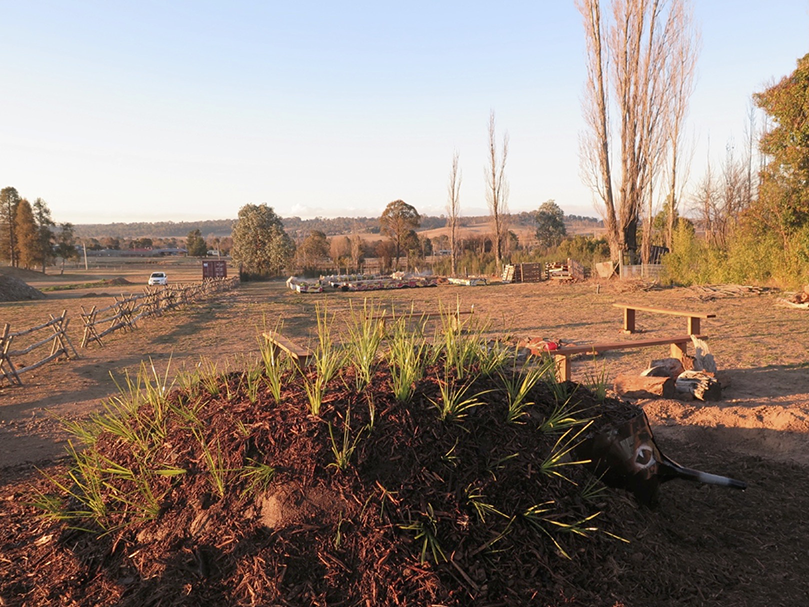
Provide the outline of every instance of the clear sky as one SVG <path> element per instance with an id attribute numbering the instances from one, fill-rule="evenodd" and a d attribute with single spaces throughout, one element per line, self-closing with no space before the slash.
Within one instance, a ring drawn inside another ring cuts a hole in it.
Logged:
<path id="1" fill-rule="evenodd" d="M 46 199 L 57 222 L 92 223 L 233 218 L 245 203 L 268 203 L 280 216 L 378 216 L 391 200 L 403 199 L 425 214 L 443 214 L 452 153 L 458 149 L 462 171 L 461 214 L 486 214 L 484 178 L 489 110 L 496 112 L 498 139 L 507 130 L 511 141 L 507 166 L 511 212 L 532 211 L 551 198 L 568 214 L 596 215 L 591 194 L 579 177 L 578 138 L 582 125 L 580 103 L 584 82 L 584 47 L 581 20 L 571 0 L 502 1 L 306 1 L 26 0 L 0 3 L 0 187 L 15 186 L 23 197 Z M 703 43 L 688 124 L 696 149 L 690 176 L 698 179 L 708 155 L 721 159 L 728 140 L 742 141 L 751 94 L 794 70 L 798 58 L 809 51 L 809 3 L 805 0 L 692 0 Z"/>

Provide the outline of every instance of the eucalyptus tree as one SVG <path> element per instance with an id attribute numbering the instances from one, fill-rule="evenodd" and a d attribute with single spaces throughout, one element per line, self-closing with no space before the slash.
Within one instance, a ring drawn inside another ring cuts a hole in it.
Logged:
<path id="1" fill-rule="evenodd" d="M 390 238 L 395 248 L 396 269 L 397 270 L 401 253 L 405 246 L 411 232 L 420 226 L 421 218 L 417 210 L 411 205 L 401 200 L 395 200 L 388 204 L 380 218 L 381 232 Z"/>
<path id="2" fill-rule="evenodd" d="M 287 266 L 295 250 L 295 244 L 285 231 L 281 219 L 270 207 L 263 203 L 259 205 L 248 204 L 239 209 L 238 218 L 234 225 L 232 235 L 233 244 L 231 253 L 234 261 L 240 268 L 240 274 L 265 277 L 280 275 Z"/>

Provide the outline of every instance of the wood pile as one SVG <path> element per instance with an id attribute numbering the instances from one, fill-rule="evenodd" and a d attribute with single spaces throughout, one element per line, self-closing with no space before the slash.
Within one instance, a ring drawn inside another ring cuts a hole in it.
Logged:
<path id="1" fill-rule="evenodd" d="M 735 285 L 730 284 L 726 285 L 696 285 L 691 287 L 690 290 L 695 293 L 696 297 L 702 301 L 710 301 L 721 298 L 738 297 L 748 295 L 761 295 L 770 292 L 772 289 L 768 287 L 763 287 L 744 285 Z"/>
<path id="2" fill-rule="evenodd" d="M 529 282 L 540 282 L 547 279 L 547 274 L 545 264 L 539 263 L 521 263 L 519 264 L 509 265 L 505 266 L 502 277 L 503 282 L 512 282 L 516 283 Z"/>
<path id="3" fill-rule="evenodd" d="M 678 394 L 689 394 L 694 398 L 704 401 L 715 401 L 721 399 L 722 385 L 716 377 L 717 370 L 714 358 L 704 341 L 691 335 L 695 350 L 695 356 L 682 361 L 675 358 L 669 358 L 651 361 L 650 366 L 639 375 L 621 374 L 616 377 L 613 390 L 618 394 L 627 398 L 676 398 Z"/>
<path id="4" fill-rule="evenodd" d="M 778 299 L 778 303 L 791 307 L 801 309 L 809 309 L 809 285 L 806 285 L 801 292 L 788 294 L 786 297 Z"/>
<path id="5" fill-rule="evenodd" d="M 564 262 L 550 262 L 545 264 L 545 269 L 549 279 L 563 281 L 577 281 L 584 280 L 586 276 L 584 268 L 581 264 L 569 258 Z"/>

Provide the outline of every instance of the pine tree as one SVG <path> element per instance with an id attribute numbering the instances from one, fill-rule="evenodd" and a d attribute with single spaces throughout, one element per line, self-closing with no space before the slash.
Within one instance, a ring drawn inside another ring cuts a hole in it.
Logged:
<path id="1" fill-rule="evenodd" d="M 46 266 L 54 261 L 54 257 L 53 247 L 54 233 L 52 229 L 55 224 L 51 217 L 51 213 L 45 201 L 38 197 L 33 204 L 33 211 L 38 233 L 37 260 L 42 272 L 45 273 Z"/>
<path id="2" fill-rule="evenodd" d="M 28 269 L 36 266 L 38 262 L 39 239 L 38 230 L 30 203 L 25 199 L 21 199 L 17 206 L 14 223 L 17 248 L 17 256 L 18 265 Z"/>
<path id="3" fill-rule="evenodd" d="M 7 187 L 0 191 L 0 259 L 8 261 L 10 266 L 14 267 L 18 266 L 18 256 L 15 217 L 20 198 L 19 194 L 15 188 L 11 187 Z"/>

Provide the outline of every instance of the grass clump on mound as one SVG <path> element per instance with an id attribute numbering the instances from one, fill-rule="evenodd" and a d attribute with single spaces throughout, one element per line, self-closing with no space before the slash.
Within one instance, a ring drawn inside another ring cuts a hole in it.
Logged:
<path id="1" fill-rule="evenodd" d="M 371 324 L 372 309 L 351 313 L 348 344 L 331 346 L 335 319 L 322 310 L 314 365 L 300 372 L 264 348 L 261 363 L 240 373 L 218 374 L 212 362 L 179 377 L 174 387 L 146 365 L 89 425 L 72 428 L 84 445 L 71 451 L 73 464 L 67 478 L 52 478 L 54 492 L 39 498 L 46 515 L 64 523 L 58 550 L 71 555 L 74 566 L 49 576 L 48 584 L 29 590 L 43 602 L 56 595 L 80 604 L 151 605 L 427 605 L 600 603 L 596 593 L 583 589 L 599 566 L 598 549 L 616 540 L 600 530 L 593 479 L 572 453 L 591 426 L 595 402 L 587 391 L 556 383 L 548 362 L 517 368 L 510 348 L 485 340 L 483 331 L 448 318 L 430 346 L 423 323 L 400 318 Z"/>

